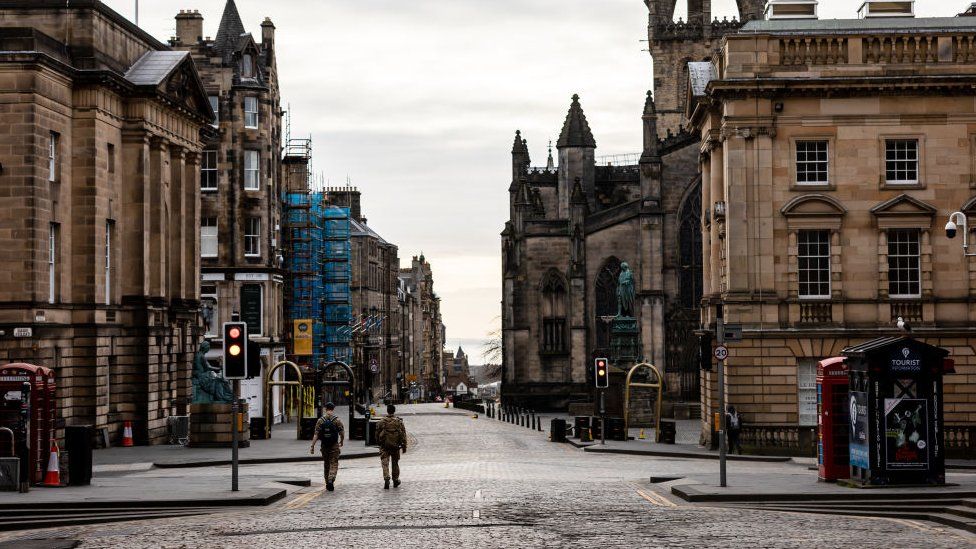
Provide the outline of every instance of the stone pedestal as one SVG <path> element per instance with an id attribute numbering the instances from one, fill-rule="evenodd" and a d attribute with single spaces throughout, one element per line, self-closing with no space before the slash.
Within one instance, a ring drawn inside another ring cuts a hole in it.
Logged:
<path id="1" fill-rule="evenodd" d="M 232 444 L 232 404 L 226 403 L 211 403 L 207 404 L 191 404 L 189 408 L 190 412 L 190 420 L 189 446 L 205 448 L 210 447 L 230 448 Z M 241 418 L 238 423 L 239 435 L 239 447 L 249 447 L 250 425 L 248 417 L 248 404 L 241 404 L 242 408 Z"/>
<path id="2" fill-rule="evenodd" d="M 623 367 L 628 364 L 632 365 L 636 363 L 640 355 L 639 344 L 639 332 L 637 319 L 633 317 L 618 317 L 614 318 L 611 324 L 611 358 L 613 363 L 619 367 Z"/>

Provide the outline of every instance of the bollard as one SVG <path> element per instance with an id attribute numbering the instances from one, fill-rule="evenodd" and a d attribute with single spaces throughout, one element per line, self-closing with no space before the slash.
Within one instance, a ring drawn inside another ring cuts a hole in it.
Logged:
<path id="1" fill-rule="evenodd" d="M 540 417 L 538 422 L 537 425 L 537 429 L 540 433 L 541 432 L 543 431 L 542 424 L 543 421 L 541 417 Z"/>

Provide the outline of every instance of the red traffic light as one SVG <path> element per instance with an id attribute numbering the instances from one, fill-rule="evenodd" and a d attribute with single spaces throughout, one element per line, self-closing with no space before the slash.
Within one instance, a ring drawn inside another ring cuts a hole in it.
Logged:
<path id="1" fill-rule="evenodd" d="M 240 337 L 241 335 L 241 330 L 236 327 L 232 327 L 228 330 L 228 334 L 230 338 L 236 339 Z M 238 353 L 240 349 L 238 347 Z"/>

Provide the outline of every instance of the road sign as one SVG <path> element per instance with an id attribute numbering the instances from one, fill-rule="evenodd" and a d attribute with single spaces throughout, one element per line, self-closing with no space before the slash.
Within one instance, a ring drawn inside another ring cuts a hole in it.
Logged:
<path id="1" fill-rule="evenodd" d="M 13 336 L 16 338 L 25 338 L 32 337 L 32 327 L 16 327 L 13 331 Z"/>
<path id="2" fill-rule="evenodd" d="M 714 355 L 717 360 L 723 361 L 728 357 L 729 353 L 728 349 L 725 345 L 721 345 L 716 347 L 714 351 Z"/>

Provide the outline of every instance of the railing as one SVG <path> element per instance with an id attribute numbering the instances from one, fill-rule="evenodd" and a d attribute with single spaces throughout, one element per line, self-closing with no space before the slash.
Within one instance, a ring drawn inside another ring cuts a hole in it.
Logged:
<path id="1" fill-rule="evenodd" d="M 816 427 L 796 426 L 784 426 L 750 425 L 746 424 L 742 428 L 740 439 L 742 446 L 761 453 L 768 452 L 781 452 L 791 455 L 814 455 L 816 448 Z"/>
<path id="2" fill-rule="evenodd" d="M 953 44 L 953 61 L 957 63 L 968 63 L 976 61 L 976 36 L 960 36 L 958 37 L 953 37 L 952 46 Z"/>
<path id="3" fill-rule="evenodd" d="M 862 39 L 862 62 L 867 63 L 890 63 L 894 64 L 923 63 L 938 63 L 938 39 L 934 36 L 876 36 Z"/>
<path id="4" fill-rule="evenodd" d="M 832 304 L 828 301 L 811 301 L 809 302 L 800 302 L 800 324 L 827 324 L 832 323 Z"/>
<path id="5" fill-rule="evenodd" d="M 633 166 L 639 164 L 641 153 L 625 153 L 623 154 L 615 154 L 598 156 L 595 160 L 595 165 L 600 166 L 608 165 L 621 166 Z"/>
<path id="6" fill-rule="evenodd" d="M 848 42 L 846 38 L 828 37 L 800 37 L 798 38 L 784 38 L 779 40 L 780 58 L 780 65 L 819 65 L 846 64 L 848 60 Z"/>
<path id="7" fill-rule="evenodd" d="M 900 317 L 907 322 L 921 323 L 923 321 L 922 304 L 920 301 L 891 301 L 890 305 L 891 315 L 891 321 L 894 322 Z"/>

